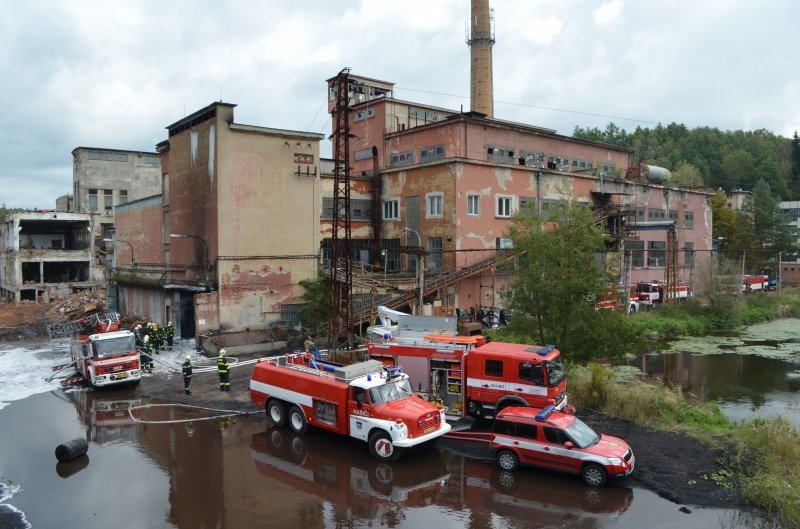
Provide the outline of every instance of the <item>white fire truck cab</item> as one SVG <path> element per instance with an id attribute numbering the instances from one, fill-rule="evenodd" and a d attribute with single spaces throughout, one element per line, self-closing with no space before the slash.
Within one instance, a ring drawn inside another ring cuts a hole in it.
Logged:
<path id="1" fill-rule="evenodd" d="M 450 431 L 451 426 L 446 423 L 444 411 L 413 392 L 407 375 L 399 368 L 386 367 L 383 363 L 374 360 L 348 365 L 340 365 L 317 359 L 308 354 L 300 353 L 262 359 L 255 364 L 250 383 L 251 401 L 266 412 L 276 426 L 287 424 L 294 433 L 305 434 L 309 425 L 367 441 L 371 455 L 382 461 L 395 461 L 403 450 L 437 438 Z"/>

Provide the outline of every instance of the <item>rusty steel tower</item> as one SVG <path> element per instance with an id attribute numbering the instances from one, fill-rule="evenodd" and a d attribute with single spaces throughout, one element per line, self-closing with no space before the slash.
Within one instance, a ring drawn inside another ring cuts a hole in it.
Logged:
<path id="1" fill-rule="evenodd" d="M 492 62 L 492 47 L 495 42 L 492 26 L 493 19 L 488 0 L 471 0 L 471 7 L 470 28 L 466 41 L 471 51 L 471 89 L 470 110 L 481 113 L 489 117 L 493 117 L 493 85 Z"/>
<path id="2" fill-rule="evenodd" d="M 350 341 L 353 324 L 351 296 L 352 288 L 352 263 L 349 150 L 350 127 L 349 122 L 349 68 L 344 68 L 331 84 L 331 89 L 336 96 L 335 104 L 332 110 L 333 119 L 335 124 L 333 135 L 334 176 L 330 271 L 331 293 L 331 312 L 329 326 L 330 337 L 335 347 L 340 337 L 346 337 Z"/>

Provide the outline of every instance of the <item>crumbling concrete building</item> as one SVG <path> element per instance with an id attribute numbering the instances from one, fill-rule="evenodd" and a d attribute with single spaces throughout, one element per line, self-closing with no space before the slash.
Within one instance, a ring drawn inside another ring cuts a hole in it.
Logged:
<path id="1" fill-rule="evenodd" d="M 0 231 L 0 247 L 2 254 L 0 269 L 0 287 L 3 297 L 12 301 L 50 302 L 81 290 L 94 290 L 105 285 L 104 268 L 93 255 L 91 240 L 92 226 L 91 215 L 84 213 L 53 211 L 35 211 L 9 214 L 3 219 Z"/>

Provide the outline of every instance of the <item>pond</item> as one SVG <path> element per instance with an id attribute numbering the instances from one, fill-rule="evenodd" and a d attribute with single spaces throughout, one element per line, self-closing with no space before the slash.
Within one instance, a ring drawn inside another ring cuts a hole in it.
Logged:
<path id="1" fill-rule="evenodd" d="M 660 378 L 667 383 L 678 385 L 685 391 L 707 401 L 716 400 L 727 416 L 735 421 L 760 417 L 768 418 L 784 416 L 800 431 L 800 319 L 785 319 L 748 327 L 740 336 L 685 338 L 670 342 L 671 350 L 657 350 L 637 355 L 629 361 L 629 365 L 637 367 L 648 376 Z"/>

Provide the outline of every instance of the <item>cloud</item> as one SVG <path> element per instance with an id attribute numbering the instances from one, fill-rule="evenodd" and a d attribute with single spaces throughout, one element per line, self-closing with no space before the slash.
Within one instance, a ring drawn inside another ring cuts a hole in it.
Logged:
<path id="1" fill-rule="evenodd" d="M 594 17 L 595 22 L 599 24 L 606 24 L 618 17 L 624 5 L 624 0 L 613 0 L 613 1 L 605 3 L 595 10 Z"/>

